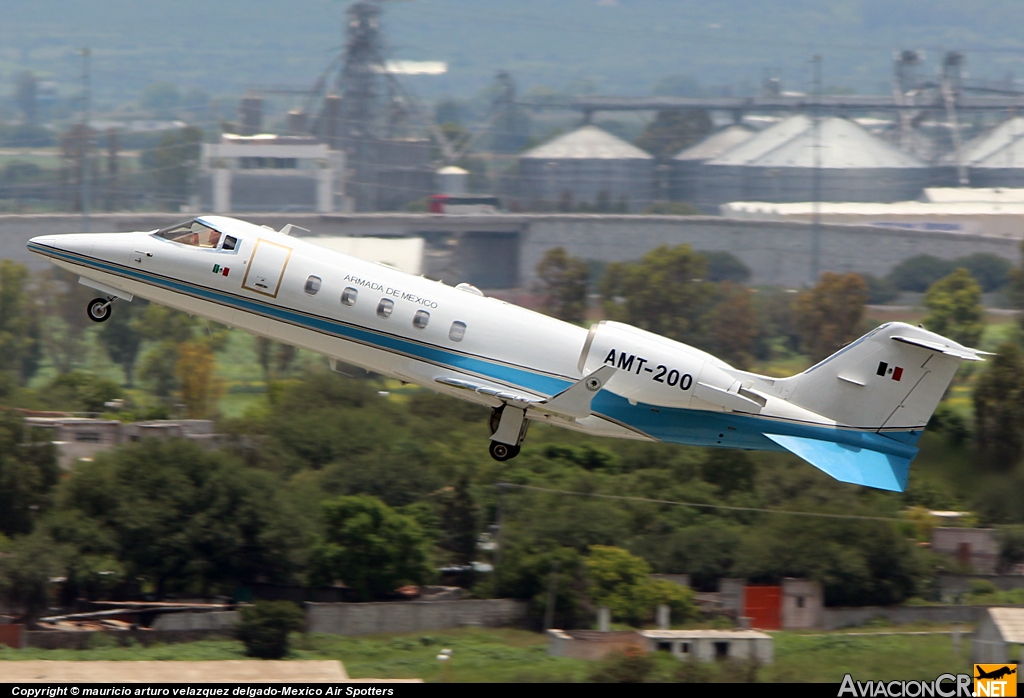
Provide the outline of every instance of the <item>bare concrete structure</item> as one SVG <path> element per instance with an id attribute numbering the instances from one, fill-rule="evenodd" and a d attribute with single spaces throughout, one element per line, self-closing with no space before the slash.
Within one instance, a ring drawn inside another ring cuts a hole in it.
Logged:
<path id="1" fill-rule="evenodd" d="M 800 629 L 821 628 L 823 621 L 823 593 L 820 583 L 813 580 L 793 578 L 784 578 L 782 582 L 782 609 L 781 616 L 783 629 Z"/>
<path id="2" fill-rule="evenodd" d="M 548 639 L 548 655 L 588 660 L 599 660 L 609 655 L 631 651 L 644 652 L 648 651 L 646 642 L 636 631 L 608 631 L 548 629 L 547 633 Z"/>
<path id="3" fill-rule="evenodd" d="M 100 452 L 111 448 L 121 443 L 136 442 L 146 438 L 185 438 L 210 446 L 217 445 L 218 435 L 213 432 L 214 423 L 210 420 L 155 420 L 123 424 L 115 420 L 109 420 L 78 417 L 26 417 L 26 426 L 51 430 L 53 434 L 51 441 L 57 448 L 58 464 L 63 470 L 70 470 L 80 459 L 90 459 Z"/>
<path id="4" fill-rule="evenodd" d="M 670 652 L 679 659 L 709 662 L 722 659 L 745 660 L 753 660 L 760 664 L 772 664 L 774 660 L 773 640 L 771 636 L 765 633 L 751 630 L 642 630 L 637 633 L 646 641 L 648 651 L 663 651 Z"/>
<path id="5" fill-rule="evenodd" d="M 995 574 L 999 558 L 999 546 L 994 529 L 972 528 L 938 527 L 933 529 L 931 545 L 934 552 L 953 558 L 960 564 L 969 566 L 973 571 L 983 574 Z"/>
<path id="6" fill-rule="evenodd" d="M 199 179 L 203 208 L 219 213 L 289 210 L 329 213 L 343 206 L 345 154 L 311 138 L 266 134 L 255 136 L 240 136 L 225 134 L 220 143 L 202 144 Z"/>
<path id="7" fill-rule="evenodd" d="M 1019 665 L 1024 665 L 1024 608 L 1011 608 L 993 607 L 987 609 L 980 619 L 972 640 L 972 661 L 976 663 L 1004 663 L 1012 661 L 1010 654 L 1011 646 L 1015 644 L 1019 652 Z"/>

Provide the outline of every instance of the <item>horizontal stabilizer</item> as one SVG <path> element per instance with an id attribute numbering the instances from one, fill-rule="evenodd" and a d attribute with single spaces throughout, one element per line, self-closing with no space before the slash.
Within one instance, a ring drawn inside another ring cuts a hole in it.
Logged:
<path id="1" fill-rule="evenodd" d="M 766 437 L 839 481 L 886 490 L 902 492 L 906 486 L 911 459 L 880 452 L 817 439 L 769 434 L 765 434 Z"/>
<path id="2" fill-rule="evenodd" d="M 942 342 L 931 341 L 915 337 L 894 336 L 891 338 L 895 341 L 916 346 L 938 352 L 960 360 L 969 361 L 985 361 L 981 356 L 988 355 L 992 355 L 991 353 L 965 347 L 949 340 Z"/>

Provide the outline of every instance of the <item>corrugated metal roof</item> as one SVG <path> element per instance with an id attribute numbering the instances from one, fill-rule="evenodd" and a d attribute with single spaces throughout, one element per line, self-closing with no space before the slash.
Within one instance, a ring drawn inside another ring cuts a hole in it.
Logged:
<path id="1" fill-rule="evenodd" d="M 829 117 L 821 120 L 817 139 L 820 149 L 820 167 L 824 169 L 918 169 L 926 167 L 923 162 L 888 143 L 869 134 L 864 128 L 849 120 L 838 117 Z M 815 168 L 815 137 L 812 119 L 801 115 L 788 120 L 754 137 L 720 157 L 707 163 L 714 165 L 741 165 L 761 167 Z"/>
<path id="2" fill-rule="evenodd" d="M 754 136 L 754 131 L 741 125 L 735 124 L 710 135 L 700 142 L 679 152 L 673 159 L 685 161 L 703 161 L 718 157 Z"/>
<path id="3" fill-rule="evenodd" d="M 968 167 L 1024 167 L 1024 117 L 1014 117 L 988 130 L 966 143 L 962 149 L 962 161 Z M 956 152 L 950 152 L 942 158 L 943 165 L 956 165 Z"/>
<path id="4" fill-rule="evenodd" d="M 816 205 L 821 215 L 921 215 L 944 216 L 967 215 L 1024 215 L 1024 202 L 995 203 L 991 202 L 959 202 L 937 203 L 912 201 L 890 203 L 850 202 L 821 202 Z M 771 220 L 779 217 L 809 215 L 814 211 L 816 206 L 814 202 L 794 202 L 788 203 L 737 201 L 721 205 L 721 215 L 731 218 L 754 218 L 767 215 Z"/>
<path id="5" fill-rule="evenodd" d="M 1010 608 L 994 607 L 988 609 L 988 613 L 999 630 L 1002 637 L 1006 642 L 1017 643 L 1024 643 L 1024 609 L 1020 608 Z"/>
<path id="6" fill-rule="evenodd" d="M 648 160 L 653 159 L 651 155 L 631 144 L 593 125 L 585 125 L 575 131 L 562 135 L 523 154 L 519 157 L 533 159 L 639 159 Z"/>

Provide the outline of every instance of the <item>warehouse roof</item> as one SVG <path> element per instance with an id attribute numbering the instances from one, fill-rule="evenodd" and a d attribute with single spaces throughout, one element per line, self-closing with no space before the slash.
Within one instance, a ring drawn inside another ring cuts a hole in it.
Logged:
<path id="1" fill-rule="evenodd" d="M 998 628 L 1001 635 L 1004 641 L 1014 643 L 1024 643 L 1024 609 L 1020 608 L 990 607 L 987 611 L 993 621 Z"/>
<path id="2" fill-rule="evenodd" d="M 520 158 L 539 159 L 652 159 L 651 155 L 631 144 L 593 125 L 586 125 L 576 130 L 557 137 L 522 154 Z"/>
<path id="3" fill-rule="evenodd" d="M 802 115 L 792 117 L 753 137 L 708 164 L 745 166 L 813 168 L 817 165 L 825 169 L 914 169 L 926 167 L 923 162 L 888 143 L 869 134 L 864 128 L 849 120 L 838 117 L 828 117 L 821 120 L 818 135 L 814 134 L 814 119 Z M 816 159 L 816 145 L 820 152 Z"/>

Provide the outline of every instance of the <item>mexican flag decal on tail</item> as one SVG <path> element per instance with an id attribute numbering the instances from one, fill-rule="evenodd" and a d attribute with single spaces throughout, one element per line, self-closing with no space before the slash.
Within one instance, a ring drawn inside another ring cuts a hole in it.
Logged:
<path id="1" fill-rule="evenodd" d="M 888 375 L 892 380 L 900 381 L 903 373 L 903 368 L 895 366 L 891 367 L 885 362 L 879 362 L 876 374 L 880 376 L 884 376 Z"/>
<path id="2" fill-rule="evenodd" d="M 229 268 L 225 267 L 221 267 L 218 263 L 213 266 L 212 273 L 219 274 L 226 277 L 229 275 Z"/>

